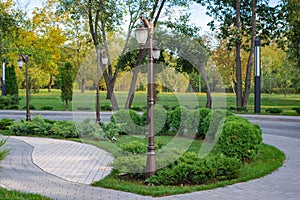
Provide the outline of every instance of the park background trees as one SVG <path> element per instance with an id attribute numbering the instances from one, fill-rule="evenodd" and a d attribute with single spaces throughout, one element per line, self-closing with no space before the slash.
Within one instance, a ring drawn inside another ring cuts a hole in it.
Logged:
<path id="1" fill-rule="evenodd" d="M 33 9 L 33 13 L 26 12 L 18 6 L 18 1 L 7 0 L 0 3 L 1 7 L 0 20 L 0 56 L 7 58 L 8 62 L 14 64 L 20 52 L 29 55 L 30 64 L 29 73 L 30 88 L 36 91 L 40 88 L 47 88 L 50 92 L 52 86 L 58 87 L 57 81 L 59 77 L 58 67 L 69 61 L 73 67 L 73 77 L 76 82 L 75 87 L 83 92 L 85 88 L 92 89 L 99 85 L 93 80 L 86 80 L 90 76 L 95 76 L 92 65 L 96 65 L 101 68 L 103 76 L 100 81 L 100 88 L 107 91 L 107 98 L 111 100 L 114 109 L 121 107 L 131 108 L 135 90 L 142 89 L 142 72 L 140 66 L 147 62 L 145 49 L 138 49 L 134 39 L 134 30 L 139 24 L 139 17 L 143 15 L 148 18 L 152 18 L 158 31 L 165 30 L 170 30 L 187 36 L 194 40 L 207 51 L 209 58 L 204 64 L 206 68 L 216 67 L 222 76 L 226 91 L 234 91 L 237 96 L 237 109 L 246 108 L 250 92 L 252 91 L 253 41 L 256 36 L 260 37 L 262 41 L 262 69 L 263 83 L 262 87 L 264 92 L 299 92 L 300 88 L 298 73 L 299 73 L 299 44 L 298 35 L 299 14 L 297 10 L 300 2 L 280 0 L 276 6 L 269 6 L 268 0 L 214 1 L 199 0 L 195 1 L 171 1 L 157 0 L 152 2 L 140 0 L 136 1 L 125 0 L 113 1 L 89 0 L 90 1 L 76 0 L 69 1 L 61 0 L 45 0 L 41 7 Z M 194 91 L 200 89 L 209 93 L 209 86 L 215 86 L 214 80 L 204 78 L 208 75 L 191 65 L 183 58 L 166 52 L 162 53 L 159 63 L 175 69 L 180 72 L 187 74 Z M 190 14 L 197 3 L 207 7 L 208 14 L 214 17 L 215 21 L 210 23 L 212 34 L 200 35 L 200 26 L 191 21 Z M 123 76 L 128 76 L 129 81 L 125 82 L 129 86 L 127 98 L 125 105 L 119 105 L 114 96 L 115 89 Z M 20 88 L 24 87 L 24 72 L 15 68 L 18 83 Z M 104 49 L 108 55 L 110 62 L 106 67 L 101 62 L 100 49 Z M 86 61 L 92 51 L 97 55 L 97 62 Z M 200 73 L 204 77 L 199 80 Z M 80 75 L 80 80 L 74 77 Z M 82 71 L 89 72 L 90 74 L 82 73 Z M 181 10 L 177 14 L 175 10 Z M 79 70 L 85 67 L 86 70 Z"/>

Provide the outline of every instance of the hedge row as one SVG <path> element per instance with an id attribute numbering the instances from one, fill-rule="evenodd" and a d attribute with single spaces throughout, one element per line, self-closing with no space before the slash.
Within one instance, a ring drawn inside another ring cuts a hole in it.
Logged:
<path id="1" fill-rule="evenodd" d="M 218 128 L 225 116 L 229 116 L 233 115 L 231 112 L 222 110 L 216 110 L 212 111 L 206 108 L 194 109 L 189 109 L 185 107 L 178 107 L 174 110 L 168 111 L 161 107 L 155 107 L 154 112 L 154 131 L 156 135 L 162 135 L 170 133 L 177 134 L 181 136 L 188 136 L 193 137 L 204 138 L 208 133 L 212 135 L 216 132 Z M 111 118 L 111 122 L 119 125 L 123 134 L 141 135 L 145 133 L 146 121 L 147 116 L 147 112 L 145 112 L 140 116 L 136 111 L 132 110 L 127 110 L 123 109 L 115 113 Z"/>

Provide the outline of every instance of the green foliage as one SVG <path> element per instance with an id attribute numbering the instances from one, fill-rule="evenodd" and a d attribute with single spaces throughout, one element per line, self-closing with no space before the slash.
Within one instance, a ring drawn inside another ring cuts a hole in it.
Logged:
<path id="1" fill-rule="evenodd" d="M 102 126 L 102 130 L 103 128 L 106 137 L 111 140 L 112 140 L 114 136 L 116 139 L 118 135 L 122 133 L 122 131 L 119 125 L 111 122 L 107 123 L 109 124 L 103 125 Z"/>
<path id="2" fill-rule="evenodd" d="M 113 169 L 113 174 L 114 174 L 121 177 L 122 176 L 125 178 L 144 179 L 145 177 L 146 159 L 146 155 L 131 155 L 129 156 L 123 156 L 117 157 L 114 161 L 112 165 Z"/>
<path id="3" fill-rule="evenodd" d="M 85 119 L 83 122 L 77 125 L 78 135 L 79 133 L 80 138 L 86 138 L 94 140 L 103 140 L 105 139 L 105 135 L 103 130 L 101 126 L 95 122 L 95 119 Z"/>
<path id="4" fill-rule="evenodd" d="M 14 65 L 10 67 L 6 67 L 6 95 L 11 96 L 13 101 L 13 104 L 17 104 L 19 103 L 18 94 L 18 86 L 16 74 Z"/>
<path id="5" fill-rule="evenodd" d="M 158 171 L 156 175 L 153 176 L 146 180 L 149 183 L 156 185 L 182 185 L 201 184 L 209 182 L 224 180 L 229 180 L 237 177 L 239 170 L 241 166 L 241 162 L 237 159 L 233 158 L 229 158 L 221 155 L 212 155 L 204 158 L 200 158 L 198 154 L 194 152 L 187 152 L 180 157 L 175 163 L 171 165 Z"/>
<path id="6" fill-rule="evenodd" d="M 0 105 L 4 106 L 2 107 L 8 106 L 12 104 L 12 101 L 10 97 L 6 96 L 0 96 Z"/>
<path id="7" fill-rule="evenodd" d="M 110 120 L 112 123 L 116 123 L 120 128 L 122 130 L 123 134 L 143 134 L 145 133 L 144 128 L 140 126 L 140 116 L 136 111 L 125 109 L 121 109 L 114 114 L 112 115 Z"/>
<path id="8" fill-rule="evenodd" d="M 210 112 L 211 114 L 211 110 L 207 108 L 199 108 L 199 123 L 198 128 L 197 137 L 204 138 L 205 136 L 205 132 L 206 134 L 207 126 L 206 128 L 204 124 L 203 124 L 205 119 Z"/>
<path id="9" fill-rule="evenodd" d="M 167 116 L 168 114 L 164 108 L 155 106 L 154 111 L 154 133 L 157 135 L 163 134 L 167 132 L 170 128 L 168 123 L 167 122 Z M 146 110 L 141 117 L 141 123 L 140 121 L 141 126 L 146 126 L 147 112 Z"/>
<path id="10" fill-rule="evenodd" d="M 269 113 L 278 114 L 282 113 L 282 109 L 276 108 L 270 108 L 266 109 L 266 112 Z"/>
<path id="11" fill-rule="evenodd" d="M 199 117 L 198 115 L 198 111 L 187 109 L 186 107 L 180 106 L 182 107 L 178 107 L 174 110 L 169 112 L 167 121 L 171 129 L 175 130 L 178 134 L 182 136 L 184 135 L 193 136 L 195 137 L 198 130 L 198 121 Z"/>
<path id="12" fill-rule="evenodd" d="M 71 121 L 56 121 L 51 127 L 49 131 L 49 134 L 52 135 L 65 138 L 78 138 L 79 136 L 78 131 L 76 127 L 76 123 Z"/>
<path id="13" fill-rule="evenodd" d="M 233 120 L 229 119 L 224 121 L 226 121 L 220 135 L 215 147 L 218 152 L 223 154 L 229 157 L 233 157 L 242 160 L 242 161 L 252 159 L 256 156 L 259 148 L 262 143 L 262 132 L 259 126 L 250 123 L 243 120 Z"/>
<path id="14" fill-rule="evenodd" d="M 3 147 L 6 142 L 6 139 L 0 139 L 0 161 L 4 159 L 7 154 L 8 156 L 8 150 L 3 148 L 2 145 Z"/>
<path id="15" fill-rule="evenodd" d="M 230 112 L 230 111 L 218 109 L 211 111 L 207 116 L 206 116 L 201 125 L 201 128 L 207 140 L 212 141 L 216 139 L 216 136 L 218 136 L 219 131 L 222 129 L 224 120 L 226 116 L 231 116 L 234 114 Z"/>
<path id="16" fill-rule="evenodd" d="M 12 125 L 14 121 L 13 119 L 4 118 L 0 120 L 0 130 L 8 130 L 10 125 Z"/>
<path id="17" fill-rule="evenodd" d="M 126 153 L 137 154 L 145 154 L 147 151 L 147 144 L 139 141 L 137 140 L 136 140 L 132 141 L 132 142 L 119 145 L 117 146 L 123 150 L 122 153 L 128 154 Z"/>
<path id="18" fill-rule="evenodd" d="M 53 110 L 53 107 L 51 106 L 43 106 L 42 105 L 41 110 Z"/>
<path id="19" fill-rule="evenodd" d="M 40 116 L 35 116 L 32 121 L 28 121 L 20 120 L 14 123 L 10 126 L 10 130 L 15 134 L 17 135 L 28 136 L 32 135 L 41 136 L 52 136 L 68 138 L 76 138 L 78 137 L 78 133 L 75 124 L 75 122 L 65 121 L 53 121 L 41 118 Z"/>
<path id="20" fill-rule="evenodd" d="M 300 107 L 296 107 L 298 108 L 293 108 L 293 110 L 295 110 L 297 114 L 300 114 Z"/>
<path id="21" fill-rule="evenodd" d="M 68 102 L 71 101 L 72 101 L 73 89 L 73 74 L 72 67 L 71 63 L 67 62 L 63 65 L 63 66 L 59 68 L 59 80 L 61 91 L 61 100 L 65 102 L 66 102 L 66 111 L 68 108 Z"/>

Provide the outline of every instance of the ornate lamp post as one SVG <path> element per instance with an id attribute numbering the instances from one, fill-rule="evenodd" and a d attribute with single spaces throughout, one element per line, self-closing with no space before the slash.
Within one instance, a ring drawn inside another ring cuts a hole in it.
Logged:
<path id="1" fill-rule="evenodd" d="M 96 96 L 96 123 L 99 124 L 100 124 L 100 90 L 99 86 L 100 80 L 100 67 L 98 67 L 97 74 L 97 79 Z M 106 66 L 108 63 L 108 57 L 105 51 L 103 49 L 101 52 L 101 61 L 104 66 Z"/>
<path id="2" fill-rule="evenodd" d="M 26 78 L 26 121 L 31 121 L 30 112 L 29 95 L 29 91 L 28 74 L 28 56 L 23 54 L 18 55 L 20 56 L 19 60 L 18 61 L 18 65 L 20 69 L 22 68 L 24 61 L 26 64 L 26 76 L 25 74 Z"/>
<path id="3" fill-rule="evenodd" d="M 152 20 L 148 20 L 143 17 L 141 17 L 143 24 L 141 28 L 136 29 L 135 34 L 136 32 L 136 38 L 139 44 L 143 47 L 146 43 L 148 38 L 149 50 L 148 53 L 149 53 L 148 60 L 148 82 L 147 105 L 147 125 L 146 130 L 148 137 L 148 150 L 147 154 L 146 173 L 147 178 L 155 174 L 156 170 L 156 159 L 154 139 L 154 106 L 155 102 L 154 95 L 154 80 L 153 63 L 153 59 L 158 59 L 161 51 L 157 48 L 153 49 L 153 44 L 154 26 Z M 149 35 L 149 40 L 148 37 Z"/>

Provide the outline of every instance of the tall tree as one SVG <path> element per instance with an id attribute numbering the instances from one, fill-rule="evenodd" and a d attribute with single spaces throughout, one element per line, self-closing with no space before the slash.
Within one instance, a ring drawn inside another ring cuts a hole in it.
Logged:
<path id="1" fill-rule="evenodd" d="M 271 38 L 275 25 L 273 16 L 274 10 L 269 7 L 267 0 L 223 0 L 219 1 L 197 0 L 196 2 L 206 5 L 208 10 L 210 11 L 206 13 L 215 19 L 209 24 L 214 31 L 216 27 L 216 22 L 220 23 L 220 33 L 218 37 L 229 40 L 228 47 L 231 48 L 235 45 L 236 57 L 236 96 L 236 106 L 238 110 L 242 108 L 247 109 L 248 105 L 252 73 L 254 48 L 254 41 L 258 31 L 259 31 L 261 39 Z M 249 54 L 247 62 L 247 68 L 245 74 L 245 81 L 244 93 L 242 85 L 243 81 L 242 77 L 243 75 L 242 67 L 243 63 L 241 59 L 241 53 L 242 49 L 248 50 Z M 256 16 L 260 17 L 260 23 L 257 27 Z M 245 36 L 248 40 L 244 41 L 242 40 Z"/>
<path id="2" fill-rule="evenodd" d="M 66 110 L 68 110 L 70 100 L 71 101 L 72 101 L 73 89 L 73 78 L 72 67 L 71 63 L 67 62 L 63 65 L 63 66 L 59 68 L 59 79 L 61 91 L 61 100 L 65 102 Z"/>

